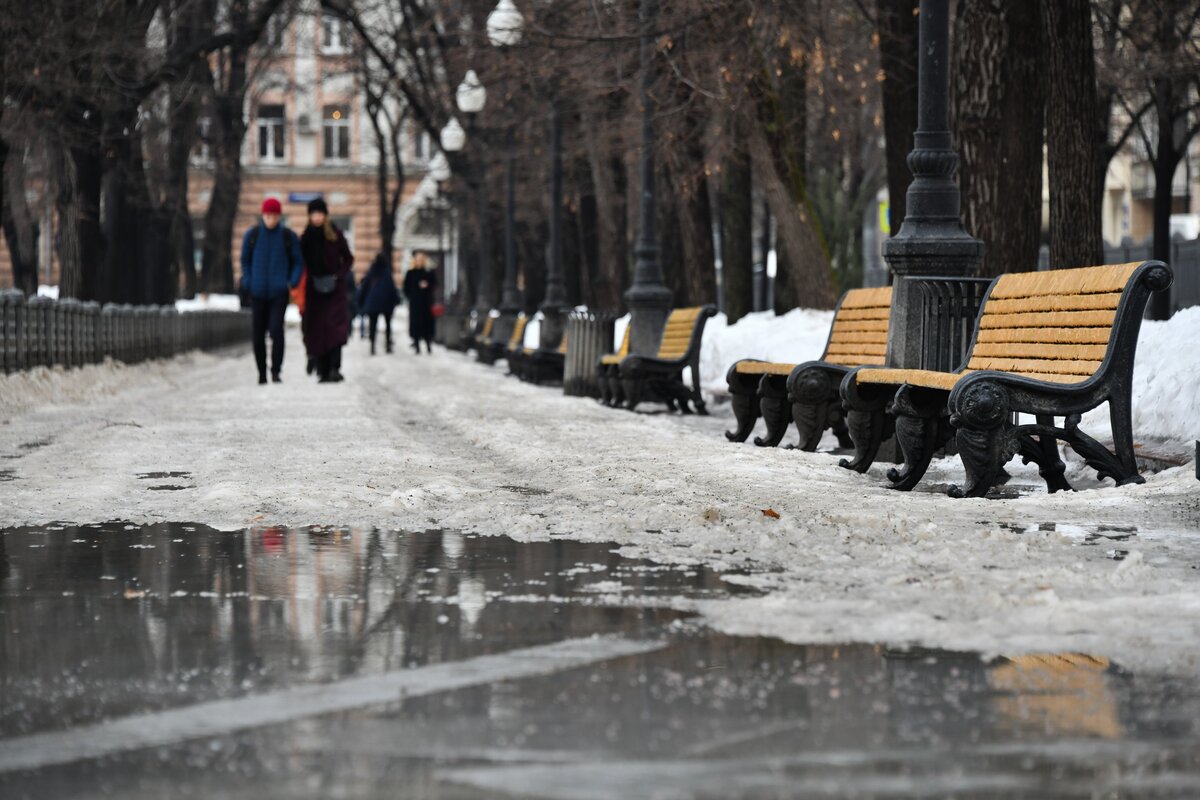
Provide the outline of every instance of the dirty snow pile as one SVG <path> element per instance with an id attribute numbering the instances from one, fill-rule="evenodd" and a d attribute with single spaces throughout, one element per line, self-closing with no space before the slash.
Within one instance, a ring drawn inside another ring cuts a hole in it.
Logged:
<path id="1" fill-rule="evenodd" d="M 1145 321 L 1142 326 L 1136 358 L 1133 391 L 1133 428 L 1138 439 L 1159 439 L 1182 443 L 1200 440 L 1200 345 L 1200 306 L 1179 311 L 1168 321 Z M 727 394 L 725 376 L 732 363 L 744 358 L 796 363 L 821 357 L 832 320 L 832 312 L 798 308 L 778 318 L 770 312 L 752 313 L 730 326 L 722 313 L 708 322 L 703 343 L 701 372 L 703 390 L 718 397 Z M 1085 417 L 1083 427 L 1098 438 L 1111 438 L 1105 406 Z"/>
<path id="2" fill-rule="evenodd" d="M 1007 653 L 1068 649 L 1108 656 L 1125 665 L 1194 673 L 1200 668 L 1200 590 L 1193 567 L 1200 564 L 1200 490 L 1189 466 L 1151 475 L 1145 485 L 990 501 L 953 501 L 935 492 L 898 493 L 883 488 L 882 466 L 864 476 L 843 471 L 829 455 L 731 444 L 720 433 L 732 423 L 726 407 L 711 417 L 622 412 L 519 381 L 453 352 L 369 357 L 364 342 L 352 340 L 344 358 L 345 384 L 319 385 L 305 377 L 298 334 L 293 329 L 281 385 L 258 386 L 249 354 L 4 378 L 5 397 L 24 397 L 25 412 L 5 411 L 0 430 L 0 526 L 123 519 L 133 522 L 190 521 L 230 529 L 254 525 L 327 525 L 394 530 L 446 529 L 534 540 L 561 537 L 616 544 L 627 554 L 661 562 L 709 564 L 762 591 L 762 596 L 715 601 L 670 600 L 729 633 L 763 633 L 797 642 L 863 641 Z M 176 492 L 150 491 L 138 476 L 163 470 L 182 474 Z"/>

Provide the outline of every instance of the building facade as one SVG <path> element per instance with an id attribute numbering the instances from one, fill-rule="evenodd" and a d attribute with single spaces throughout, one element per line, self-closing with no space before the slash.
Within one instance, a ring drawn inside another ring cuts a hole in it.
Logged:
<path id="1" fill-rule="evenodd" d="M 267 196 L 281 201 L 286 222 L 299 232 L 305 224 L 307 203 L 315 197 L 324 197 L 335 223 L 343 230 L 355 255 L 355 273 L 361 277 L 382 245 L 377 167 L 379 151 L 362 89 L 350 30 L 340 21 L 322 13 L 316 0 L 305 0 L 293 18 L 272 23 L 255 52 L 244 115 L 248 123 L 242 149 L 242 184 L 230 249 L 235 279 L 240 278 L 240 242 L 245 231 L 260 220 L 259 209 Z M 428 135 L 406 124 L 401 131 L 405 181 L 394 240 L 396 274 L 405 269 L 414 249 L 429 250 L 436 265 L 453 264 L 448 206 L 427 174 L 434 147 Z M 188 201 L 195 237 L 195 262 L 199 271 L 213 175 L 201 119 L 201 142 L 193 152 Z M 40 214 L 39 281 L 51 285 L 58 283 L 58 264 L 52 245 L 57 224 L 51 203 L 39 188 L 31 193 L 31 206 Z M 9 249 L 0 245 L 0 288 L 13 285 Z M 394 119 L 404 118 L 395 108 Z"/>

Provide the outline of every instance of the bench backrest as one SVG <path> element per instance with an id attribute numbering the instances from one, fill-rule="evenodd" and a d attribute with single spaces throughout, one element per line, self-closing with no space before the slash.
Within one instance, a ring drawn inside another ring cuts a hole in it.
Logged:
<path id="1" fill-rule="evenodd" d="M 566 331 L 564 331 L 561 337 L 560 344 L 557 349 L 558 353 L 565 356 L 567 353 L 568 340 Z"/>
<path id="2" fill-rule="evenodd" d="M 881 287 L 848 290 L 843 296 L 837 307 L 829 338 L 821 361 L 849 367 L 883 364 L 886 356 L 889 318 L 892 300 L 892 287 Z"/>
<path id="3" fill-rule="evenodd" d="M 509 340 L 508 347 L 509 350 L 521 349 L 523 345 L 525 329 L 528 319 L 524 314 L 520 314 L 516 319 L 512 333 Z"/>
<path id="4" fill-rule="evenodd" d="M 703 311 L 703 307 L 674 309 L 670 314 L 664 328 L 657 355 L 658 359 L 671 360 L 681 359 L 688 353 L 696 327 L 697 320 Z"/>
<path id="5" fill-rule="evenodd" d="M 631 322 L 626 325 L 620 346 L 614 355 L 622 359 L 630 353 L 630 338 L 632 327 Z"/>
<path id="6" fill-rule="evenodd" d="M 495 317 L 489 315 L 485 319 L 479 335 L 479 338 L 486 341 L 491 339 L 492 333 L 494 327 Z"/>
<path id="7" fill-rule="evenodd" d="M 1109 347 L 1123 294 L 1140 267 L 1138 263 L 1001 275 L 993 284 L 980 316 L 975 340 L 967 365 L 967 370 L 1001 370 L 1040 380 L 1063 383 L 1078 383 L 1090 378 L 1100 369 Z"/>

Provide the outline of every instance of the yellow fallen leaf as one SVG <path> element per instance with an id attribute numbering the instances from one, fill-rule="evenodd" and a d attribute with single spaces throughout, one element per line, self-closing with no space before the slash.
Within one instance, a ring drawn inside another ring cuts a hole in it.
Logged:
<path id="1" fill-rule="evenodd" d="M 762 509 L 763 516 L 773 519 L 780 519 L 780 514 L 770 507 L 766 509 Z"/>

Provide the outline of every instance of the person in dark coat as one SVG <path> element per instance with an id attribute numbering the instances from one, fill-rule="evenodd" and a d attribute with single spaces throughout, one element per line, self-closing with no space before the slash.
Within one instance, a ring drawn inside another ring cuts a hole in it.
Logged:
<path id="1" fill-rule="evenodd" d="M 375 257 L 367 274 L 362 281 L 359 292 L 359 308 L 369 319 L 370 352 L 373 356 L 376 352 L 376 337 L 379 318 L 383 318 L 385 326 L 385 347 L 387 353 L 393 353 L 392 315 L 400 297 L 392 274 L 391 262 L 387 255 L 381 252 Z"/>
<path id="2" fill-rule="evenodd" d="M 427 269 L 426 254 L 422 251 L 416 251 L 413 256 L 411 266 L 404 279 L 403 288 L 404 294 L 409 302 L 409 332 L 415 354 L 420 354 L 420 342 L 425 341 L 427 352 L 431 353 L 431 343 L 434 337 L 436 321 L 433 312 L 433 307 L 437 283 L 435 275 Z"/>
<path id="3" fill-rule="evenodd" d="M 279 383 L 284 354 L 284 317 L 289 300 L 289 290 L 299 284 L 303 271 L 304 263 L 297 235 L 280 222 L 282 209 L 279 200 L 268 197 L 261 206 L 262 222 L 248 229 L 244 235 L 240 254 L 241 272 L 240 289 L 249 296 L 252 313 L 253 348 L 258 372 L 258 384 L 267 384 L 267 364 L 266 337 L 269 331 L 271 341 L 271 377 L 274 382 Z"/>
<path id="4" fill-rule="evenodd" d="M 299 241 L 307 270 L 304 331 L 305 346 L 309 356 L 314 359 L 320 382 L 339 382 L 344 378 L 340 372 L 341 350 L 350 335 L 350 318 L 347 297 L 347 280 L 354 260 L 344 235 L 331 223 L 325 201 L 318 197 L 308 204 L 309 222 Z"/>

